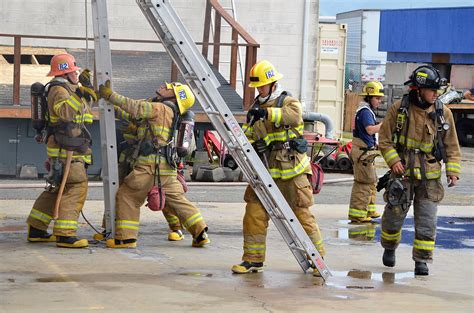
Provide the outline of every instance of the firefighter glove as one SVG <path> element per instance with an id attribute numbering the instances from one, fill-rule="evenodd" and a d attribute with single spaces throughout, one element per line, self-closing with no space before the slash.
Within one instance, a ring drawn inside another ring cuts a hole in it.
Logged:
<path id="1" fill-rule="evenodd" d="M 264 140 L 263 139 L 259 139 L 253 143 L 254 148 L 258 154 L 262 154 L 266 151 L 267 147 L 267 146 Z"/>
<path id="2" fill-rule="evenodd" d="M 84 69 L 80 75 L 79 76 L 79 81 L 82 85 L 91 89 L 93 89 L 93 86 L 91 80 L 91 71 L 88 69 Z"/>
<path id="3" fill-rule="evenodd" d="M 96 93 L 93 88 L 89 88 L 84 86 L 78 86 L 75 91 L 76 95 L 80 98 L 83 98 L 89 102 L 96 102 L 98 98 Z"/>
<path id="4" fill-rule="evenodd" d="M 105 83 L 100 85 L 99 87 L 99 91 L 100 97 L 106 100 L 109 100 L 110 97 L 113 92 L 112 88 L 111 90 L 111 85 L 110 80 L 107 80 Z"/>
<path id="5" fill-rule="evenodd" d="M 248 111 L 247 118 L 247 123 L 251 124 L 249 125 L 252 126 L 257 121 L 262 119 L 266 119 L 268 115 L 268 111 L 266 109 L 260 108 L 252 108 L 252 109 Z"/>

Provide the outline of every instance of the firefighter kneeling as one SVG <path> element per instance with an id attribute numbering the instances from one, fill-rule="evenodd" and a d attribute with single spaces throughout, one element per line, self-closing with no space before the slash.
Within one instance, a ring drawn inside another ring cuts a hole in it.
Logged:
<path id="1" fill-rule="evenodd" d="M 130 99 L 113 92 L 110 86 L 110 80 L 100 87 L 100 96 L 127 112 L 134 119 L 142 119 L 137 131 L 137 138 L 139 143 L 137 147 L 137 157 L 134 162 L 132 172 L 125 177 L 116 194 L 116 227 L 114 238 L 106 241 L 108 248 L 121 248 L 136 247 L 139 227 L 140 208 L 148 195 L 152 197 L 158 196 L 164 202 L 164 207 L 178 217 L 179 221 L 193 236 L 192 247 L 202 247 L 210 242 L 207 235 L 207 227 L 197 207 L 185 198 L 182 184 L 178 180 L 171 143 L 177 123 L 178 115 L 182 115 L 194 104 L 195 96 L 187 85 L 183 85 L 179 83 L 165 83 L 161 85 L 157 93 L 159 97 L 151 101 L 136 100 Z M 157 205 L 162 208 L 162 202 Z M 153 188 L 156 184 L 158 188 Z"/>

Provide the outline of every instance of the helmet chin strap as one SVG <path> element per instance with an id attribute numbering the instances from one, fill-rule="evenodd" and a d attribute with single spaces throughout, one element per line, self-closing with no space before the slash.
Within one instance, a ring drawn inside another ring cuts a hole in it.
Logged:
<path id="1" fill-rule="evenodd" d="M 273 82 L 272 82 L 270 86 L 270 90 L 268 95 L 263 102 L 259 103 L 262 105 L 268 102 L 272 94 L 274 85 L 275 85 L 276 81 L 275 81 Z"/>
<path id="2" fill-rule="evenodd" d="M 425 101 L 421 95 L 421 90 L 418 90 L 417 93 L 419 107 L 423 108 L 421 109 L 426 109 L 433 105 L 433 104 L 426 101 Z"/>

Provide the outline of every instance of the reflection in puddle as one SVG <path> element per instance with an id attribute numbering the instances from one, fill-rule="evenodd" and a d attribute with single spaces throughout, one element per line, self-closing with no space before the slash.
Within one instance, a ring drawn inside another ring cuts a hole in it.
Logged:
<path id="1" fill-rule="evenodd" d="M 208 273 L 194 272 L 183 272 L 181 273 L 178 274 L 184 276 L 203 277 L 212 277 L 213 275 L 212 273 Z"/>
<path id="2" fill-rule="evenodd" d="M 437 222 L 437 231 L 436 246 L 441 248 L 452 249 L 474 249 L 474 229 L 474 218 L 460 217 L 446 217 L 440 216 Z M 376 224 L 365 224 L 362 225 L 343 227 L 338 228 L 337 239 L 347 240 L 373 242 L 380 242 L 380 226 Z M 412 245 L 414 238 L 414 221 L 413 217 L 407 217 L 402 228 L 402 239 L 401 243 Z M 347 224 L 348 220 L 339 220 L 337 224 Z"/>
<path id="3" fill-rule="evenodd" d="M 333 277 L 328 281 L 326 283 L 327 286 L 339 289 L 375 289 L 377 286 L 376 282 L 382 282 L 385 284 L 406 284 L 407 282 L 403 280 L 410 278 L 414 278 L 413 272 L 406 272 L 396 273 L 390 272 L 374 273 L 370 271 L 365 271 L 356 269 L 349 271 L 332 271 Z M 365 283 L 358 283 L 358 281 L 363 282 Z M 347 279 L 349 276 L 349 280 Z"/>

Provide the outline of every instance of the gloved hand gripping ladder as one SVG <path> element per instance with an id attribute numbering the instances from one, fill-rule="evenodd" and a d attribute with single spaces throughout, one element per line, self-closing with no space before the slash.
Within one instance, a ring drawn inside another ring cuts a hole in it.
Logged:
<path id="1" fill-rule="evenodd" d="M 184 78 L 193 90 L 201 105 L 215 128 L 227 144 L 229 151 L 245 175 L 301 267 L 305 272 L 314 266 L 318 269 L 324 279 L 331 275 L 325 263 L 284 198 L 270 175 L 246 137 L 218 90 L 220 85 L 212 71 L 169 2 L 164 0 L 136 0 L 140 8 Z"/>

